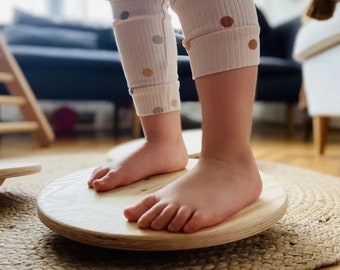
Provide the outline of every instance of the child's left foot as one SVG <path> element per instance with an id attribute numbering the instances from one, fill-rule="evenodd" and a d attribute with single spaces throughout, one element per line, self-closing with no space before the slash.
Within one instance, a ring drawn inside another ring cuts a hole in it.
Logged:
<path id="1" fill-rule="evenodd" d="M 134 206 L 127 208 L 124 213 L 127 219 L 132 222 L 138 222 L 138 226 L 143 229 L 166 230 L 173 232 L 180 232 L 191 233 L 210 226 L 220 223 L 228 217 L 236 213 L 249 204 L 255 201 L 260 195 L 262 188 L 262 182 L 254 160 L 252 156 L 245 162 L 236 161 L 227 163 L 223 161 L 207 158 L 201 158 L 194 168 L 181 177 L 155 193 L 148 196 Z"/>

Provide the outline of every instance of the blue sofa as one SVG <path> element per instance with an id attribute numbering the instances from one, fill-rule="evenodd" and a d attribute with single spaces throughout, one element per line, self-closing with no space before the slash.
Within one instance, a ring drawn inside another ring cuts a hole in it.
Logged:
<path id="1" fill-rule="evenodd" d="M 10 49 L 21 67 L 36 96 L 40 100 L 100 100 L 111 101 L 115 106 L 115 134 L 119 133 L 119 111 L 122 106 L 131 106 L 132 100 L 128 93 L 127 86 L 124 76 L 119 55 L 111 27 L 94 27 L 71 22 L 58 22 L 48 19 L 32 15 L 16 9 L 13 24 L 3 27 L 4 34 Z M 256 100 L 270 102 L 276 102 L 297 103 L 301 80 L 301 70 L 299 65 L 292 60 L 291 53 L 296 32 L 299 26 L 298 20 L 293 20 L 277 28 L 271 28 L 260 10 L 258 10 L 261 28 L 261 63 L 259 69 L 259 78 L 256 96 Z M 182 44 L 183 36 L 180 31 L 176 31 L 176 35 L 178 47 L 178 66 L 180 85 L 180 92 L 182 101 L 197 101 L 198 99 L 190 68 L 189 58 Z M 0 95 L 7 92 L 0 84 Z"/>
<path id="2" fill-rule="evenodd" d="M 58 22 L 29 14 L 16 9 L 13 24 L 2 27 L 9 49 L 13 54 L 21 67 L 38 100 L 101 100 L 110 101 L 115 105 L 114 124 L 116 136 L 119 131 L 119 112 L 121 107 L 131 106 L 132 100 L 128 92 L 126 82 L 121 64 L 120 58 L 114 38 L 112 27 L 94 27 L 72 22 Z M 178 67 L 180 75 L 181 91 L 181 97 L 183 101 L 197 101 L 198 99 L 190 68 L 189 58 L 181 44 L 183 38 L 180 33 L 176 32 L 178 47 Z M 4 86 L 0 84 L 0 94 L 7 94 Z"/>
<path id="3" fill-rule="evenodd" d="M 295 104 L 299 101 L 299 96 L 302 80 L 302 76 L 301 65 L 293 59 L 293 51 L 296 35 L 301 26 L 301 21 L 300 17 L 296 17 L 274 27 L 271 27 L 263 13 L 258 8 L 258 16 L 261 29 L 260 37 L 261 47 L 261 56 L 258 74 L 258 78 L 256 96 L 256 101 L 271 102 L 283 102 L 287 104 Z"/>
<path id="4" fill-rule="evenodd" d="M 119 134 L 119 112 L 122 107 L 131 106 L 132 100 L 128 92 L 119 55 L 111 27 L 94 27 L 72 22 L 58 22 L 29 14 L 16 9 L 13 24 L 3 27 L 4 35 L 11 51 L 22 69 L 36 96 L 40 100 L 99 100 L 111 101 L 115 106 L 114 122 L 115 134 Z M 192 78 L 188 56 L 181 44 L 183 36 L 176 32 L 177 37 L 179 54 L 178 59 L 178 66 L 180 74 L 181 88 L 186 90 L 181 91 L 183 101 L 197 101 L 197 97 L 195 85 Z M 0 83 L 0 94 L 7 94 L 6 90 Z"/>

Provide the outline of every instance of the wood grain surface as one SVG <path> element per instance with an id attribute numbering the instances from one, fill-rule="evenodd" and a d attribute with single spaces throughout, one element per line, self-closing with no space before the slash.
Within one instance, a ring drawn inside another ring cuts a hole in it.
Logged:
<path id="1" fill-rule="evenodd" d="M 196 233 L 191 234 L 177 233 L 172 233 L 164 231 L 140 230 L 136 224 L 128 222 L 123 215 L 123 209 L 139 200 L 147 194 L 154 192 L 183 174 L 185 170 L 168 174 L 154 176 L 127 186 L 118 188 L 111 191 L 99 193 L 87 187 L 87 181 L 92 169 L 86 169 L 63 177 L 49 184 L 38 196 L 38 211 L 39 217 L 44 224 L 59 235 L 83 243 L 101 247 L 134 250 L 180 250 L 207 247 L 233 242 L 259 233 L 270 227 L 284 215 L 287 207 L 287 197 L 284 188 L 278 184 L 272 176 L 261 173 L 264 184 L 263 192 L 258 200 L 218 225 L 204 229 Z M 189 170 L 198 160 L 191 159 L 186 170 Z"/>

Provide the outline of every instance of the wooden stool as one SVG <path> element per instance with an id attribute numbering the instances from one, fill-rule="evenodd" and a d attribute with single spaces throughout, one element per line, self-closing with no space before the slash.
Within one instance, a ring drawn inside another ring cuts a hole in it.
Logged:
<path id="1" fill-rule="evenodd" d="M 55 139 L 54 133 L 47 120 L 42 112 L 38 103 L 25 77 L 15 59 L 8 49 L 4 39 L 0 32 L 0 83 L 4 83 L 9 92 L 10 95 L 0 96 L 0 105 L 4 104 L 7 105 L 15 105 L 19 106 L 23 117 L 26 121 L 18 122 L 0 123 L 0 134 L 23 132 L 31 132 L 41 146 L 49 146 Z"/>
<path id="2" fill-rule="evenodd" d="M 87 187 L 87 182 L 93 169 L 87 169 L 70 174 L 51 183 L 40 193 L 37 200 L 39 217 L 44 224 L 59 235 L 83 243 L 101 247 L 134 250 L 179 250 L 208 247 L 236 241 L 262 232 L 278 221 L 285 213 L 287 206 L 287 197 L 284 188 L 275 182 L 272 176 L 262 174 L 264 185 L 263 191 L 259 199 L 239 212 L 219 224 L 191 234 L 177 233 L 172 233 L 164 231 L 140 230 L 135 223 L 128 222 L 123 215 L 124 208 L 135 203 L 147 194 L 154 192 L 183 174 L 186 170 L 152 177 L 147 180 L 142 180 L 127 186 L 117 188 L 111 191 L 99 193 Z M 194 166 L 197 160 L 191 159 L 187 168 L 187 171 Z"/>
<path id="3" fill-rule="evenodd" d="M 29 162 L 22 162 L 18 163 L 0 163 L 0 187 L 6 179 L 7 178 L 17 177 L 20 176 L 32 174 L 39 172 L 41 169 L 41 165 L 37 163 Z"/>

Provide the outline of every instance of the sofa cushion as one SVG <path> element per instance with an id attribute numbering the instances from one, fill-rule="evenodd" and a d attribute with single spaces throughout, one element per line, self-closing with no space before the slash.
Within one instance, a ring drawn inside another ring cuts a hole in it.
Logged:
<path id="1" fill-rule="evenodd" d="M 92 32 L 98 35 L 97 38 L 97 43 L 98 49 L 111 50 L 117 50 L 117 46 L 115 40 L 112 27 L 110 26 L 97 26 L 89 25 L 82 23 L 74 21 L 60 20 L 56 20 L 40 16 L 34 15 L 18 9 L 14 10 L 14 16 L 13 25 L 27 25 L 39 27 L 75 30 L 88 32 Z"/>
<path id="2" fill-rule="evenodd" d="M 104 70 L 110 70 L 113 72 L 118 69 L 122 69 L 120 57 L 118 52 L 114 52 L 102 50 L 90 50 L 78 48 L 65 48 L 47 47 L 24 45 L 11 45 L 9 48 L 20 64 L 23 68 L 40 69 L 44 68 L 51 72 L 58 69 L 70 71 L 77 70 L 91 70 L 94 72 L 98 72 Z"/>
<path id="3" fill-rule="evenodd" d="M 79 48 L 88 49 L 96 49 L 98 46 L 98 35 L 93 32 L 74 30 L 53 28 L 47 27 L 42 27 L 26 25 L 21 25 L 13 25 L 5 27 L 5 37 L 8 43 L 8 44 L 25 45 L 33 45 L 51 47 Z"/>
<path id="4" fill-rule="evenodd" d="M 113 28 L 109 28 L 98 29 L 97 31 L 98 37 L 98 49 L 119 51 L 118 50 L 117 45 L 115 39 L 113 31 Z"/>
<path id="5" fill-rule="evenodd" d="M 13 22 L 15 24 L 25 24 L 39 26 L 51 26 L 50 23 L 50 19 L 38 16 L 32 15 L 24 11 L 18 9 L 14 9 L 14 13 Z"/>
<path id="6" fill-rule="evenodd" d="M 17 60 L 29 83 L 35 94 L 38 99 L 63 100 L 104 100 L 118 102 L 126 102 L 131 100 L 130 96 L 128 92 L 126 82 L 120 60 L 119 53 L 105 50 L 93 50 L 69 48 L 44 47 L 24 45 L 10 45 L 9 49 Z M 6 90 L 2 91 L 0 86 L 0 93 L 6 92 Z"/>
<path id="7" fill-rule="evenodd" d="M 264 74 L 275 77 L 282 77 L 295 74 L 300 74 L 301 70 L 301 68 L 300 64 L 299 64 L 294 61 L 276 57 L 265 56 L 261 56 L 260 61 L 259 69 L 261 72 L 261 74 Z"/>

